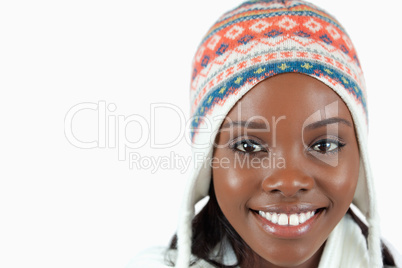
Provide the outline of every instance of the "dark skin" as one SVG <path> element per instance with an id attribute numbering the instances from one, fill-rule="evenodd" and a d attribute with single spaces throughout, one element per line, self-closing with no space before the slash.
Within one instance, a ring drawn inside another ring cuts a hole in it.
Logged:
<path id="1" fill-rule="evenodd" d="M 349 111 L 342 99 L 330 88 L 318 80 L 303 74 L 287 73 L 269 78 L 259 83 L 242 98 L 229 113 L 223 123 L 216 139 L 214 154 L 215 163 L 212 170 L 213 182 L 218 203 L 224 215 L 242 238 L 251 248 L 256 267 L 293 267 L 306 268 L 317 267 L 327 239 L 331 232 L 346 213 L 354 196 L 359 172 L 359 151 L 353 121 Z M 306 210 L 316 210 L 316 215 L 308 230 L 289 232 L 283 227 L 280 232 L 271 231 L 270 226 L 258 213 L 258 211 L 289 213 L 297 213 Z M 251 165 L 241 167 L 236 160 L 245 160 Z M 254 122 L 244 126 L 244 121 Z M 270 158 L 270 163 L 262 161 Z"/>

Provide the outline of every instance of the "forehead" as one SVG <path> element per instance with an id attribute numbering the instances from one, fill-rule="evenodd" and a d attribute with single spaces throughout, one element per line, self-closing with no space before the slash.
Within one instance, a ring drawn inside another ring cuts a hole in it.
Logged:
<path id="1" fill-rule="evenodd" d="M 293 73 L 286 73 L 269 78 L 261 82 L 255 86 L 239 100 L 229 113 L 226 120 L 246 120 L 256 116 L 262 116 L 268 118 L 272 116 L 286 116 L 288 120 L 303 121 L 314 113 L 320 111 L 331 117 L 339 116 L 347 119 L 351 119 L 350 113 L 347 107 L 340 97 L 330 88 L 322 82 L 312 77 L 303 74 Z"/>

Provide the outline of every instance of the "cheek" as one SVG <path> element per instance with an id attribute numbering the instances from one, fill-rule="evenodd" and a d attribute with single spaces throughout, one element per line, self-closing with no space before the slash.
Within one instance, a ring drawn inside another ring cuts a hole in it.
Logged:
<path id="1" fill-rule="evenodd" d="M 247 169 L 237 168 L 233 168 L 234 159 L 229 158 L 229 163 L 227 166 L 221 165 L 214 165 L 212 172 L 213 183 L 217 200 L 222 211 L 227 218 L 231 218 L 230 214 L 238 211 L 244 209 L 247 202 L 256 192 L 258 188 L 258 181 L 255 177 L 254 173 Z M 227 156 L 219 151 L 214 155 L 218 162 L 222 158 Z"/>
<path id="2" fill-rule="evenodd" d="M 330 171 L 326 170 L 324 175 L 320 176 L 321 180 L 320 184 L 325 190 L 327 194 L 334 204 L 343 206 L 346 210 L 348 208 L 354 196 L 357 183 L 359 175 L 359 154 L 352 154 L 346 159 L 342 159 L 339 163 L 337 167 L 331 169 Z"/>
<path id="3" fill-rule="evenodd" d="M 247 184 L 244 183 L 245 181 L 241 171 L 230 168 L 215 167 L 212 171 L 213 182 L 216 196 L 219 204 L 223 212 L 224 211 L 230 209 L 236 204 L 241 203 L 249 191 L 247 188 Z"/>

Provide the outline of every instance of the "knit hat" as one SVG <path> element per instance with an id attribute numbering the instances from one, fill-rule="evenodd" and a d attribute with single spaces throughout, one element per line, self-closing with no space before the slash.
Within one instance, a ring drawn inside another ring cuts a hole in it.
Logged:
<path id="1" fill-rule="evenodd" d="M 195 211 L 194 207 L 197 202 L 208 194 L 211 177 L 211 166 L 199 160 L 201 154 L 207 162 L 212 156 L 214 140 L 223 120 L 239 99 L 258 83 L 267 78 L 282 73 L 300 73 L 308 75 L 321 81 L 335 91 L 342 99 L 349 109 L 353 119 L 360 151 L 361 170 L 353 202 L 366 218 L 369 228 L 368 247 L 371 264 L 375 267 L 382 266 L 378 221 L 372 176 L 368 158 L 367 145 L 368 122 L 367 118 L 366 87 L 361 67 L 354 47 L 348 35 L 336 19 L 316 6 L 301 0 L 259 0 L 246 2 L 223 15 L 211 28 L 205 36 L 197 50 L 193 63 L 190 94 L 191 102 L 192 130 L 191 134 L 194 165 L 194 169 L 186 188 L 180 218 L 178 233 L 178 257 L 176 267 L 188 267 L 191 251 L 191 224 Z"/>

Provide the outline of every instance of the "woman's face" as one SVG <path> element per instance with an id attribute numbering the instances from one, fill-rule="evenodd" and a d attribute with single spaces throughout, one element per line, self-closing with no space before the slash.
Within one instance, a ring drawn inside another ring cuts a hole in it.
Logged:
<path id="1" fill-rule="evenodd" d="M 322 82 L 302 74 L 291 73 L 274 76 L 258 84 L 237 103 L 225 119 L 216 140 L 213 163 L 213 182 L 218 203 L 223 213 L 237 232 L 256 254 L 254 257 L 261 267 L 312 267 L 318 265 L 324 244 L 331 232 L 347 211 L 354 195 L 359 173 L 359 152 L 353 123 L 349 110 L 337 94 Z"/>

